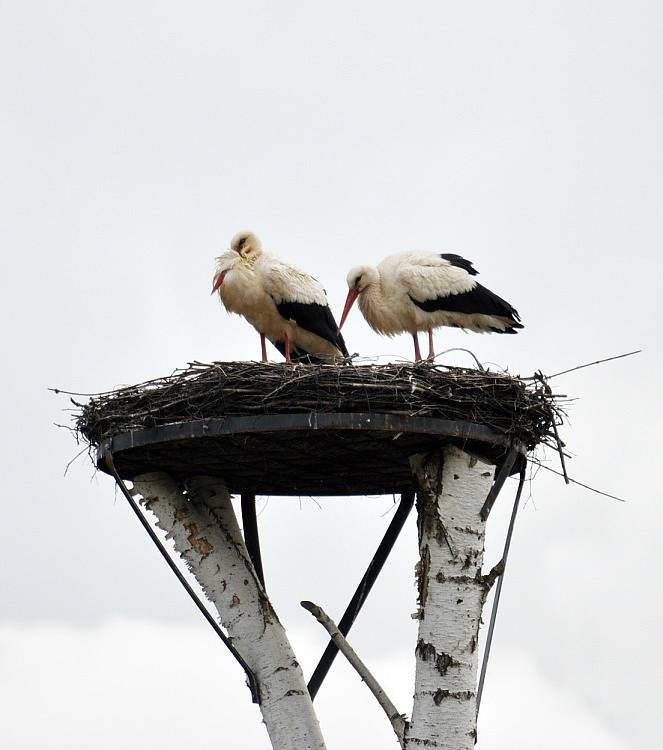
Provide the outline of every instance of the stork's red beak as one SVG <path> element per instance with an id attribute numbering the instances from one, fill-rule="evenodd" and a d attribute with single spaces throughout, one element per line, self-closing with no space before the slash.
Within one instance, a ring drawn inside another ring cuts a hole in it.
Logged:
<path id="1" fill-rule="evenodd" d="M 217 274 L 214 278 L 213 288 L 212 289 L 211 294 L 214 294 L 221 286 L 224 280 L 224 278 L 227 272 L 223 271 Z"/>
<path id="2" fill-rule="evenodd" d="M 343 326 L 346 319 L 351 309 L 359 294 L 358 290 L 354 288 L 351 288 L 348 293 L 345 304 L 338 330 L 340 331 Z"/>

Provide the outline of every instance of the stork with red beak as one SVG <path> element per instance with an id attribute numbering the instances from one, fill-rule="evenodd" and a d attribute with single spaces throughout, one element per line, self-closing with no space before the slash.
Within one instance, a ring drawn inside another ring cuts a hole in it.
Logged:
<path id="1" fill-rule="evenodd" d="M 259 332 L 261 340 L 262 362 L 268 362 L 265 339 L 269 339 L 286 358 L 286 362 L 299 361 L 318 363 L 331 363 L 339 361 L 348 356 L 348 351 L 329 307 L 324 289 L 314 278 L 297 268 L 264 251 L 258 238 L 252 232 L 240 232 L 232 239 L 230 249 L 218 258 L 212 293 L 218 292 L 225 307 L 229 312 L 241 315 Z"/>
<path id="2" fill-rule="evenodd" d="M 522 326 L 518 312 L 508 303 L 476 281 L 477 272 L 471 262 L 455 254 L 436 254 L 432 252 L 404 252 L 387 257 L 376 267 L 363 265 L 353 268 L 346 276 L 349 290 L 341 319 L 342 327 L 356 299 L 360 309 L 370 328 L 389 337 L 406 331 L 413 336 L 415 361 L 421 361 L 418 332 L 427 332 L 429 341 L 428 360 L 434 360 L 433 330 L 444 325 L 482 333 L 516 333 Z"/>

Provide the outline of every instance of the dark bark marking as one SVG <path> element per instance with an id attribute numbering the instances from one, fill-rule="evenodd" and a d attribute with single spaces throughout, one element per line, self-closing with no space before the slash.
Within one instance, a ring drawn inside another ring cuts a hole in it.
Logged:
<path id="1" fill-rule="evenodd" d="M 189 532 L 187 539 L 192 548 L 204 557 L 208 555 L 214 548 L 205 537 L 198 537 L 198 528 L 196 522 L 191 522 L 187 524 L 183 524 L 187 532 Z"/>
<path id="2" fill-rule="evenodd" d="M 434 703 L 439 706 L 442 702 L 444 700 L 449 698 L 459 700 L 470 700 L 474 695 L 474 691 L 453 691 L 438 689 L 433 696 Z"/>
<path id="3" fill-rule="evenodd" d="M 262 590 L 258 589 L 259 602 L 263 619 L 264 626 L 265 630 L 268 624 L 273 624 L 275 620 L 278 621 L 276 614 L 269 600 Z"/>
<path id="4" fill-rule="evenodd" d="M 418 487 L 416 502 L 418 517 L 419 542 L 421 543 L 424 536 L 435 538 L 441 547 L 444 543 L 448 546 L 454 560 L 455 554 L 450 537 L 439 516 L 438 499 L 442 492 L 443 457 L 433 453 L 424 459 L 416 472 Z"/>
<path id="5" fill-rule="evenodd" d="M 456 666 L 458 663 L 449 654 L 443 653 L 437 654 L 436 663 L 436 668 L 442 677 L 447 674 L 449 667 Z"/>
<path id="6" fill-rule="evenodd" d="M 469 534 L 475 536 L 480 539 L 482 535 L 481 532 L 468 526 L 463 527 L 457 526 L 453 526 L 454 530 L 463 533 Z"/>
<path id="7" fill-rule="evenodd" d="M 456 583 L 460 585 L 465 584 L 482 584 L 480 570 L 476 576 L 463 575 L 453 576 L 445 576 L 441 569 L 435 576 L 436 581 L 440 583 L 444 583 L 448 581 Z"/>
<path id="8" fill-rule="evenodd" d="M 423 661 L 434 661 L 436 669 L 441 676 L 445 676 L 451 666 L 457 666 L 458 662 L 450 655 L 443 652 L 438 654 L 433 644 L 424 641 L 420 639 L 417 643 L 415 651 L 416 655 Z"/>
<path id="9" fill-rule="evenodd" d="M 422 640 L 418 640 L 415 650 L 415 654 L 420 657 L 424 661 L 428 661 L 436 658 L 437 655 L 435 647 L 433 645 Z"/>
<path id="10" fill-rule="evenodd" d="M 425 545 L 421 552 L 420 559 L 415 566 L 415 572 L 418 590 L 418 603 L 421 608 L 425 607 L 427 601 L 431 559 L 429 545 Z"/>

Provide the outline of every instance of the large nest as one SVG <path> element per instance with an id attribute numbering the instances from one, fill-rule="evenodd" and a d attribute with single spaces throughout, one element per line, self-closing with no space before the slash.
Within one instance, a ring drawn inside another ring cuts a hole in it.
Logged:
<path id="1" fill-rule="evenodd" d="M 553 396 L 543 382 L 537 379 L 524 380 L 507 374 L 420 364 L 396 364 L 361 366 L 302 365 L 293 366 L 237 362 L 218 362 L 211 364 L 193 363 L 169 376 L 97 395 L 84 405 L 76 418 L 77 431 L 94 446 L 117 433 L 190 420 L 265 414 L 355 412 L 384 413 L 467 421 L 490 426 L 519 441 L 529 449 L 551 440 L 553 423 L 560 413 Z"/>
<path id="2" fill-rule="evenodd" d="M 105 470 L 104 451 L 111 450 L 118 472 L 127 479 L 148 471 L 166 471 L 178 479 L 202 473 L 223 477 L 232 491 L 265 494 L 377 494 L 402 491 L 411 485 L 410 457 L 450 442 L 499 464 L 511 444 L 525 452 L 543 443 L 555 445 L 556 426 L 561 420 L 557 400 L 541 377 L 525 381 L 507 374 L 422 364 L 354 365 L 297 365 L 218 362 L 211 364 L 194 363 L 170 376 L 94 396 L 85 404 L 76 404 L 75 426 L 78 434 L 99 451 L 99 467 Z"/>

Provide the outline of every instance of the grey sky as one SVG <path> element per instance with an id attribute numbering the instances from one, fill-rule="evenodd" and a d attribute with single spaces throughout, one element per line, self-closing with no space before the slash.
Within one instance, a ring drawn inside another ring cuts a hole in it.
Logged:
<path id="1" fill-rule="evenodd" d="M 557 370 L 642 346 L 644 355 L 559 378 L 557 389 L 576 397 L 563 435 L 573 453 L 571 475 L 629 499 L 625 506 L 587 493 L 540 471 L 518 523 L 480 726 L 480 747 L 580 747 L 639 748 L 653 744 L 660 691 L 658 540 L 662 520 L 656 462 L 660 447 L 660 277 L 663 103 L 661 92 L 663 12 L 654 2 L 303 3 L 43 2 L 0 2 L 0 117 L 4 338 L 2 459 L 4 520 L 0 535 L 5 563 L 0 581 L 0 701 L 10 707 L 8 735 L 16 748 L 56 747 L 114 747 L 134 736 L 118 689 L 126 678 L 149 716 L 171 709 L 153 642 L 167 650 L 172 689 L 196 678 L 228 698 L 231 710 L 255 723 L 254 748 L 267 744 L 242 682 L 151 547 L 109 482 L 81 458 L 61 477 L 77 446 L 54 422 L 67 422 L 66 400 L 46 392 L 47 385 L 92 392 L 165 374 L 192 359 L 256 359 L 259 336 L 208 296 L 214 258 L 241 227 L 256 230 L 266 246 L 323 280 L 337 315 L 343 302 L 347 268 L 406 248 L 457 251 L 474 261 L 484 283 L 517 306 L 527 328 L 516 337 L 483 337 L 442 330 L 437 347 L 468 346 L 483 360 L 522 373 Z M 295 630 L 294 646 L 309 673 L 325 638 L 297 602 L 310 597 L 338 616 L 389 519 L 390 499 L 300 501 L 270 498 L 260 516 L 267 573 L 279 613 Z M 411 522 L 353 633 L 353 644 L 369 663 L 379 665 L 401 710 L 410 711 L 411 677 L 407 671 L 413 642 L 415 531 Z M 335 746 L 350 746 L 362 710 L 369 716 L 363 748 L 383 747 L 390 733 L 351 673 L 342 665 L 319 696 L 323 721 L 355 716 L 332 730 Z M 376 338 L 355 310 L 346 324 L 349 349 L 369 356 L 410 357 L 410 340 Z M 191 699 L 185 711 L 200 733 L 228 731 L 219 704 L 203 720 Z M 70 695 L 88 716 L 112 723 L 101 738 L 93 721 L 68 728 L 62 718 Z M 497 558 L 507 499 L 497 511 L 489 554 Z M 155 728 L 163 750 L 178 747 L 177 736 Z M 67 651 L 66 679 L 54 655 Z M 190 653 L 202 672 L 192 675 L 185 664 Z M 468 363 L 459 353 L 443 361 Z M 243 747 L 231 736 L 224 747 Z"/>

